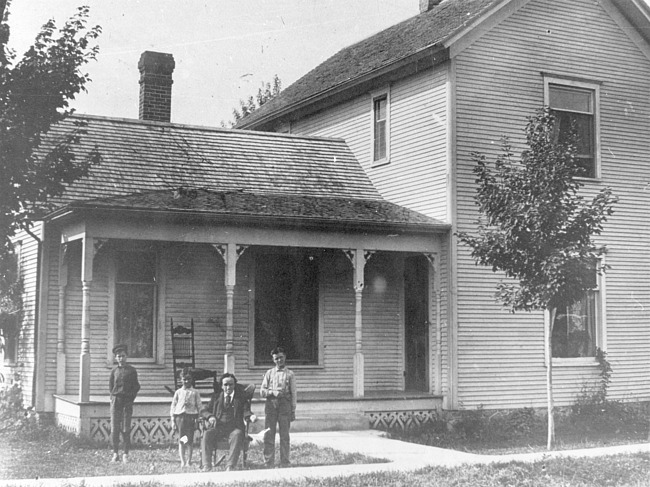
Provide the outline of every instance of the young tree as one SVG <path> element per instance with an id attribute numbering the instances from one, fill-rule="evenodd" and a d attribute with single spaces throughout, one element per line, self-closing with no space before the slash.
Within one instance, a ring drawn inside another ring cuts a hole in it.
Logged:
<path id="1" fill-rule="evenodd" d="M 503 139 L 502 153 L 491 166 L 483 155 L 474 153 L 477 190 L 476 199 L 481 218 L 476 236 L 463 232 L 458 234 L 460 240 L 472 248 L 472 256 L 478 264 L 490 266 L 494 272 L 502 271 L 508 279 L 497 284 L 497 299 L 512 311 L 549 310 L 551 317 L 546 346 L 547 366 L 548 428 L 548 448 L 552 449 L 554 438 L 552 380 L 552 330 L 556 309 L 579 301 L 594 285 L 594 272 L 604 272 L 599 256 L 603 250 L 595 245 L 592 236 L 600 234 L 616 200 L 609 188 L 604 188 L 588 202 L 581 196 L 580 189 L 585 183 L 579 177 L 584 171 L 576 159 L 576 130 L 563 140 L 556 137 L 555 118 L 549 109 L 542 109 L 529 119 L 525 131 L 528 148 L 522 152 L 520 161 L 516 161 L 507 137 Z"/>
<path id="2" fill-rule="evenodd" d="M 237 122 L 257 109 L 267 102 L 279 95 L 281 91 L 281 81 L 276 73 L 271 84 L 271 82 L 262 83 L 262 85 L 258 90 L 256 96 L 251 96 L 246 100 L 239 100 L 240 108 L 233 108 L 233 120 L 229 124 L 230 127 L 234 126 Z M 226 126 L 226 124 L 222 122 L 222 126 Z"/>
<path id="3" fill-rule="evenodd" d="M 101 31 L 99 26 L 87 28 L 89 8 L 83 7 L 58 30 L 53 19 L 44 24 L 34 43 L 20 59 L 7 47 L 10 31 L 8 23 L 10 4 L 4 0 L 0 0 L 0 232 L 0 253 L 11 250 L 10 238 L 19 229 L 29 230 L 33 220 L 51 198 L 62 193 L 66 185 L 86 174 L 90 164 L 99 157 L 95 152 L 79 161 L 70 149 L 83 133 L 83 123 L 78 123 L 75 131 L 57 143 L 53 150 L 37 156 L 35 152 L 48 129 L 71 114 L 69 102 L 83 90 L 90 79 L 80 68 L 97 56 L 98 48 L 95 42 Z"/>

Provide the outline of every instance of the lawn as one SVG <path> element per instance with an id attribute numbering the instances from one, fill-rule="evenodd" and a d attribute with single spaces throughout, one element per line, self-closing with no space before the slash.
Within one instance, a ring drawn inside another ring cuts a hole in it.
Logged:
<path id="1" fill-rule="evenodd" d="M 442 487 L 479 486 L 489 487 L 518 486 L 552 487 L 581 486 L 650 486 L 650 455 L 646 453 L 579 459 L 549 459 L 532 463 L 511 462 L 502 464 L 467 466 L 452 468 L 435 467 L 413 472 L 388 472 L 320 479 L 284 480 L 282 486 L 350 487 L 363 486 L 438 486 Z M 129 464 L 109 463 L 111 452 L 107 445 L 98 445 L 80 440 L 52 427 L 5 434 L 0 446 L 0 477 L 5 479 L 30 478 L 62 478 L 92 476 L 148 475 L 189 472 L 198 472 L 199 448 L 194 449 L 194 465 L 184 469 L 180 467 L 176 446 L 137 447 L 130 453 L 131 460 Z M 316 466 L 332 466 L 334 473 L 337 465 L 371 463 L 383 461 L 356 454 L 347 454 L 310 444 L 294 444 L 292 448 L 293 467 Z M 248 469 L 262 469 L 262 447 L 255 444 L 249 451 Z M 263 487 L 269 482 L 233 482 L 231 486 Z M 562 445 L 567 448 L 586 446 L 582 443 Z M 625 437 L 616 442 L 610 437 L 608 444 L 625 442 Z M 163 485 L 152 481 L 149 487 L 158 487 Z M 519 452 L 531 450 L 525 448 L 515 448 Z M 125 482 L 122 487 L 133 485 Z M 209 487 L 209 482 L 200 485 Z"/>
<path id="2" fill-rule="evenodd" d="M 283 487 L 505 487 L 509 486 L 516 487 L 640 487 L 650 485 L 650 454 L 635 454 L 614 456 L 591 459 L 558 459 L 527 464 L 515 462 L 494 465 L 466 466 L 455 468 L 429 468 L 414 472 L 386 472 L 351 476 L 345 478 L 307 479 L 295 481 L 289 480 L 282 483 Z M 230 487 L 264 487 L 269 484 L 265 482 L 233 482 Z M 123 487 L 129 487 L 126 483 Z"/>
<path id="3" fill-rule="evenodd" d="M 101 445 L 85 442 L 52 427 L 48 427 L 38 431 L 33 430 L 24 435 L 13 433 L 5 435 L 0 444 L 0 478 L 8 479 L 51 478 L 61 478 L 95 476 L 148 475 L 189 472 L 199 472 L 200 447 L 194 447 L 193 464 L 185 468 L 181 468 L 176 445 L 162 446 L 135 446 L 129 454 L 130 459 L 128 464 L 110 462 L 112 452 L 107 445 Z M 292 467 L 377 463 L 385 460 L 369 458 L 359 454 L 347 454 L 328 448 L 321 448 L 309 443 L 292 445 Z M 262 445 L 254 445 L 248 450 L 247 469 L 263 469 Z M 225 461 L 213 470 L 225 470 Z"/>

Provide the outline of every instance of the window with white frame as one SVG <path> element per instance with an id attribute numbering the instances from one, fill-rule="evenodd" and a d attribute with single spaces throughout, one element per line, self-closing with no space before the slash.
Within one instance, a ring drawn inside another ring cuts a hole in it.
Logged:
<path id="1" fill-rule="evenodd" d="M 372 123 L 373 145 L 372 150 L 373 158 L 372 160 L 374 164 L 388 162 L 389 158 L 390 148 L 389 111 L 389 93 L 386 91 L 372 97 Z"/>
<path id="2" fill-rule="evenodd" d="M 562 141 L 570 135 L 571 131 L 575 129 L 577 150 L 576 159 L 582 170 L 581 177 L 596 178 L 600 176 L 599 172 L 599 84 L 582 81 L 577 81 L 546 76 L 545 81 L 545 103 L 556 117 L 555 133 L 558 140 Z"/>
<path id="3" fill-rule="evenodd" d="M 155 359 L 156 321 L 156 301 L 157 297 L 156 274 L 156 257 L 153 251 L 116 251 L 114 322 L 114 344 L 127 344 L 130 359 L 142 359 L 149 361 Z"/>
<path id="4" fill-rule="evenodd" d="M 595 264 L 593 270 L 593 283 L 590 290 L 577 302 L 560 307 L 556 311 L 555 317 L 552 329 L 552 358 L 569 358 L 592 357 L 596 356 L 596 348 L 604 348 L 604 314 L 602 310 L 603 300 L 602 292 L 604 275 L 599 275 Z"/>

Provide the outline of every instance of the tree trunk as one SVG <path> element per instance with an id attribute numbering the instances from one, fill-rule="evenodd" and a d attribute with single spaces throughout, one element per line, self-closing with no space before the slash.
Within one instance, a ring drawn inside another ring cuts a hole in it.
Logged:
<path id="1" fill-rule="evenodd" d="M 553 325 L 556 313 L 556 308 L 549 309 L 550 320 L 547 340 L 545 344 L 547 361 L 546 367 L 547 371 L 547 421 L 548 425 L 547 440 L 547 449 L 551 451 L 555 443 L 554 409 L 553 400 L 552 373 L 552 337 Z"/>

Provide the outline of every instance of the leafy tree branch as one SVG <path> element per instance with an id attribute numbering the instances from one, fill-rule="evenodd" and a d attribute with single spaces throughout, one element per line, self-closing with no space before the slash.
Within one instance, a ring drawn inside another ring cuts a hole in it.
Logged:
<path id="1" fill-rule="evenodd" d="M 59 29 L 52 19 L 43 25 L 33 44 L 20 59 L 6 46 L 10 36 L 9 20 L 10 1 L 0 5 L 4 9 L 0 28 L 0 177 L 0 251 L 5 252 L 11 247 L 10 238 L 20 229 L 29 229 L 34 219 L 49 201 L 62 193 L 67 185 L 86 174 L 91 163 L 98 161 L 98 154 L 94 153 L 80 161 L 70 149 L 83 134 L 84 122 L 76 122 L 76 129 L 59 141 L 54 149 L 44 154 L 36 154 L 42 139 L 50 128 L 70 115 L 73 111 L 69 105 L 76 95 L 85 90 L 90 78 L 81 68 L 96 58 L 98 51 L 96 41 L 101 31 L 100 26 L 88 27 L 89 7 L 82 7 Z"/>

